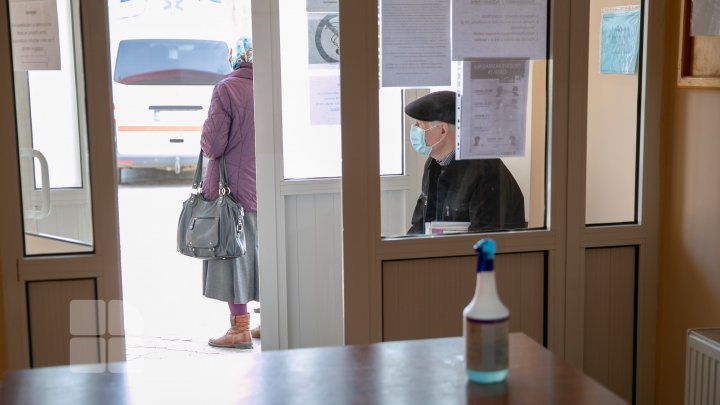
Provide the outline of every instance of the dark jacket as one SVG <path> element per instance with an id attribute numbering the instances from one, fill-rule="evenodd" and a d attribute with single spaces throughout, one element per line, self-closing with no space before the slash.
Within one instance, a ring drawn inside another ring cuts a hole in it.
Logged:
<path id="1" fill-rule="evenodd" d="M 454 160 L 444 168 L 435 159 L 429 158 L 426 162 L 422 182 L 422 192 L 417 202 L 412 218 L 412 226 L 408 233 L 424 233 L 424 223 L 432 221 L 459 221 L 471 223 L 469 231 L 473 232 L 495 230 L 522 228 L 526 227 L 523 195 L 513 176 L 500 159 Z"/>
<path id="2" fill-rule="evenodd" d="M 203 184 L 203 197 L 213 200 L 218 197 L 219 167 L 219 157 L 224 155 L 232 198 L 242 206 L 246 212 L 257 212 L 255 142 L 253 84 L 253 64 L 243 63 L 219 82 L 214 88 L 207 118 L 204 124 L 201 137 L 201 147 L 204 155 L 210 159 Z"/>

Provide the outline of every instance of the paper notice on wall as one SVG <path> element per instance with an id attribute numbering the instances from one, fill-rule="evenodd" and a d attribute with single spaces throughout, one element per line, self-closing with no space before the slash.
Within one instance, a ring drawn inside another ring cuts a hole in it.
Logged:
<path id="1" fill-rule="evenodd" d="M 450 34 L 449 24 L 450 18 L 450 0 L 383 0 L 381 11 L 381 35 L 382 39 L 381 56 L 381 87 L 403 87 L 450 86 L 451 78 Z M 428 25 L 428 21 L 438 21 Z"/>
<path id="2" fill-rule="evenodd" d="M 12 0 L 10 4 L 10 20 L 14 69 L 18 71 L 39 70 L 61 70 L 59 37 L 58 32 L 58 22 L 57 5 L 55 0 Z"/>
<path id="3" fill-rule="evenodd" d="M 340 125 L 341 116 L 340 115 L 340 79 L 339 75 L 324 75 L 320 76 L 309 76 L 310 118 L 310 124 L 314 126 L 317 125 Z"/>
<path id="4" fill-rule="evenodd" d="M 335 12 L 335 13 L 339 12 L 339 0 L 307 0 L 306 5 L 308 12 Z"/>
<path id="5" fill-rule="evenodd" d="M 547 34 L 547 0 L 452 0 L 452 59 L 457 61 L 474 58 L 512 58 L 545 59 L 547 54 L 546 50 Z"/>
<path id="6" fill-rule="evenodd" d="M 720 36 L 720 0 L 692 0 L 691 29 L 691 36 Z"/>
<path id="7" fill-rule="evenodd" d="M 338 63 L 340 59 L 339 40 L 339 17 L 338 13 L 308 13 L 308 64 L 327 64 Z"/>
<path id="8" fill-rule="evenodd" d="M 600 72 L 608 74 L 636 74 L 639 50 L 640 36 L 640 5 L 634 6 L 622 6 L 602 9 L 601 16 Z"/>
<path id="9" fill-rule="evenodd" d="M 476 159 L 502 157 L 525 156 L 525 147 L 528 86 L 528 60 L 510 59 L 488 59 L 463 62 L 460 75 L 460 92 L 458 100 L 460 112 L 456 125 L 457 134 L 456 155 L 457 159 Z"/>

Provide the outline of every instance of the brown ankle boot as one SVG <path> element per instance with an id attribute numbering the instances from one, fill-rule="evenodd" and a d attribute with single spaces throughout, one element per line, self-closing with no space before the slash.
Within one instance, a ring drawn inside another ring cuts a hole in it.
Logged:
<path id="1" fill-rule="evenodd" d="M 250 331 L 252 338 L 256 339 L 260 339 L 261 337 L 261 327 L 259 324 L 258 326 L 250 330 Z"/>
<path id="2" fill-rule="evenodd" d="M 248 313 L 243 315 L 235 316 L 231 315 L 230 319 L 231 323 L 231 326 L 224 336 L 216 339 L 210 339 L 208 343 L 211 346 L 228 348 L 251 349 L 253 347 L 251 335 L 249 329 L 249 325 L 250 317 Z"/>

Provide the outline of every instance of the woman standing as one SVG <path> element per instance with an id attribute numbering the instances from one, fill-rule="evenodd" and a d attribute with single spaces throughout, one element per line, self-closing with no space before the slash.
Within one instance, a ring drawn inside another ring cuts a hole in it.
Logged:
<path id="1" fill-rule="evenodd" d="M 256 172 L 253 85 L 253 50 L 250 38 L 242 37 L 237 42 L 229 57 L 234 70 L 215 85 L 207 117 L 204 123 L 201 138 L 201 146 L 204 156 L 210 159 L 204 179 L 202 192 L 205 198 L 211 200 L 218 196 L 219 182 L 219 158 L 224 155 L 226 165 L 231 198 L 245 209 L 244 225 L 247 248 L 247 254 L 237 259 L 203 260 L 203 294 L 207 297 L 227 302 L 230 310 L 230 328 L 223 337 L 208 340 L 210 346 L 252 349 L 252 337 L 249 330 L 249 316 L 246 303 L 259 300 L 258 271 Z"/>

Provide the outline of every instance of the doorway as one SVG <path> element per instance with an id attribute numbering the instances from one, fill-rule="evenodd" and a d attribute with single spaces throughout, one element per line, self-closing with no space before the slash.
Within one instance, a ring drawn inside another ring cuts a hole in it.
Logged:
<path id="1" fill-rule="evenodd" d="M 180 358 L 207 355 L 248 353 L 240 350 L 209 347 L 207 339 L 221 336 L 229 328 L 227 303 L 203 297 L 202 292 L 202 264 L 200 260 L 186 257 L 175 252 L 177 219 L 183 202 L 190 194 L 200 141 L 200 134 L 206 117 L 214 85 L 232 70 L 227 56 L 238 37 L 251 35 L 249 0 L 189 2 L 113 1 L 108 1 L 111 67 L 118 175 L 118 202 L 127 362 L 141 362 L 146 359 Z M 251 316 L 251 328 L 259 324 L 259 303 L 252 302 L 248 305 Z M 260 351 L 260 341 L 255 339 L 253 351 Z"/>

